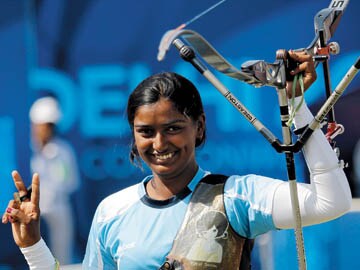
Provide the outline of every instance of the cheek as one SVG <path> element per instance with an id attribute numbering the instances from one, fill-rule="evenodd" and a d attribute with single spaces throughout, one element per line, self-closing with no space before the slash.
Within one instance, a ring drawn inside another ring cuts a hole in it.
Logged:
<path id="1" fill-rule="evenodd" d="M 139 152 L 143 151 L 144 147 L 145 149 L 149 143 L 146 142 L 148 141 L 143 138 L 139 136 L 134 135 L 134 143 L 138 151 Z"/>
<path id="2" fill-rule="evenodd" d="M 195 133 L 191 130 L 188 131 L 178 135 L 172 136 L 168 139 L 168 142 L 178 147 L 178 148 L 191 147 L 195 147 L 195 142 L 196 140 Z"/>
<path id="3" fill-rule="evenodd" d="M 199 136 L 198 137 L 198 132 L 194 130 L 192 130 L 192 131 L 188 133 L 188 137 L 187 140 L 188 144 L 190 144 L 195 148 L 196 143 L 197 139 Z"/>

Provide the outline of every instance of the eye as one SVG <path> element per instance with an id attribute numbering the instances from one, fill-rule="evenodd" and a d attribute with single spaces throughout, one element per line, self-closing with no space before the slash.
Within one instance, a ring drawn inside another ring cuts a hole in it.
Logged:
<path id="1" fill-rule="evenodd" d="M 155 131 L 151 128 L 145 127 L 139 127 L 141 128 L 137 128 L 136 127 L 135 132 L 140 134 L 144 137 L 149 137 L 153 136 L 154 132 Z"/>
<path id="2" fill-rule="evenodd" d="M 183 130 L 183 127 L 178 125 L 171 125 L 173 126 L 168 126 L 167 128 L 167 132 L 171 134 L 176 134 L 182 131 L 180 130 Z"/>

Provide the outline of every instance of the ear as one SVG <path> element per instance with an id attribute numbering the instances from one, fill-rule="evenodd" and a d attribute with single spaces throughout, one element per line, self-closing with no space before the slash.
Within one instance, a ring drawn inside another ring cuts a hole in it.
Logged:
<path id="1" fill-rule="evenodd" d="M 197 123 L 197 133 L 196 135 L 197 139 L 202 140 L 203 136 L 204 136 L 205 128 L 206 124 L 205 126 L 205 115 L 203 114 L 198 118 Z"/>

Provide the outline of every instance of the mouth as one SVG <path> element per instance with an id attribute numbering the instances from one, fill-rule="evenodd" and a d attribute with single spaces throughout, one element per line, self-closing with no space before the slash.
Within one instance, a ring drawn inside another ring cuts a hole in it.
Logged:
<path id="1" fill-rule="evenodd" d="M 163 162 L 167 161 L 174 157 L 176 153 L 177 152 L 168 152 L 170 153 L 161 154 L 157 153 L 153 153 L 154 158 L 158 161 Z"/>

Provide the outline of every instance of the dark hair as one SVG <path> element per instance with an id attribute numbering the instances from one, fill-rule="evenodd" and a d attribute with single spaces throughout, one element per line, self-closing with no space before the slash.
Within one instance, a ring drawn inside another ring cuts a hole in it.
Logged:
<path id="1" fill-rule="evenodd" d="M 172 102 L 179 112 L 185 116 L 190 118 L 195 121 L 199 119 L 200 116 L 204 114 L 203 106 L 200 95 L 194 84 L 184 77 L 178 74 L 170 72 L 165 72 L 156 74 L 149 77 L 142 81 L 134 90 L 129 97 L 127 107 L 127 114 L 128 120 L 131 130 L 133 130 L 134 120 L 137 109 L 142 106 L 155 103 L 161 99 L 159 98 L 164 98 Z M 131 162 L 134 162 L 135 157 L 139 162 L 139 156 L 133 139 L 130 155 Z M 205 140 L 205 130 L 201 139 L 196 139 L 195 147 L 197 147 L 203 144 Z"/>

